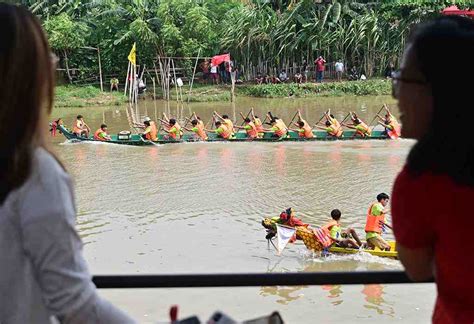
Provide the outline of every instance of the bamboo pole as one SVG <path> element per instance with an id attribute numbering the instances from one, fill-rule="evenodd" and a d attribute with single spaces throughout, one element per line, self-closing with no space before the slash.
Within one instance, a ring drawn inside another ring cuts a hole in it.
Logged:
<path id="1" fill-rule="evenodd" d="M 129 85 L 129 79 L 130 67 L 131 63 L 129 60 L 128 65 L 126 79 L 125 84 L 124 95 L 128 94 L 127 93 L 127 89 Z"/>
<path id="2" fill-rule="evenodd" d="M 101 65 L 101 61 L 100 50 L 101 49 L 97 48 L 98 58 L 99 71 L 100 85 L 102 93 L 104 91 L 103 86 L 102 70 Z"/>
<path id="3" fill-rule="evenodd" d="M 201 48 L 199 48 L 198 55 L 196 58 L 196 62 L 195 64 L 193 73 L 190 86 L 190 89 L 187 102 L 189 103 L 190 102 L 190 98 L 192 94 L 192 89 L 195 75 L 198 62 L 199 57 L 201 52 Z"/>
<path id="4" fill-rule="evenodd" d="M 174 82 L 175 86 L 176 95 L 177 99 L 176 98 L 177 102 L 178 103 L 179 103 L 179 99 L 178 88 L 177 82 L 176 73 L 174 62 L 174 60 L 171 60 L 172 65 L 173 69 Z"/>
<path id="5" fill-rule="evenodd" d="M 156 100 L 156 95 L 155 80 L 153 76 L 151 79 L 152 80 L 153 88 L 153 99 Z"/>

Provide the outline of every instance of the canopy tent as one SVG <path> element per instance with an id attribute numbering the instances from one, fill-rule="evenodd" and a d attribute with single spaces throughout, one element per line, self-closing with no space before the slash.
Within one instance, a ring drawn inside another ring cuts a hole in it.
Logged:
<path id="1" fill-rule="evenodd" d="M 453 5 L 444 9 L 443 9 L 441 13 L 444 15 L 461 15 L 474 17 L 474 10 L 461 10 L 455 5 Z"/>

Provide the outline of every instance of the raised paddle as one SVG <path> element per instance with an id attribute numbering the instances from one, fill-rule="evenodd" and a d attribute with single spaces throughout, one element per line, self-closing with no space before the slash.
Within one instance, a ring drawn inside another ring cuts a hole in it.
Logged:
<path id="1" fill-rule="evenodd" d="M 249 117 L 250 113 L 251 113 L 253 108 L 251 108 L 248 113 L 246 117 L 244 117 L 244 116 L 241 111 L 240 114 L 244 121 L 242 122 L 241 126 L 243 126 L 245 122 L 245 119 Z"/>
<path id="2" fill-rule="evenodd" d="M 368 126 L 370 128 L 372 124 L 376 119 L 380 113 L 384 108 L 384 107 L 383 105 L 374 117 L 371 122 Z M 376 124 L 375 126 L 371 128 L 371 132 L 373 129 L 374 127 L 375 129 Z"/>
<path id="3" fill-rule="evenodd" d="M 312 128 L 313 129 L 317 126 L 315 125 L 319 125 L 319 124 L 323 119 L 326 115 L 326 113 L 329 111 L 326 111 L 319 120 Z"/>

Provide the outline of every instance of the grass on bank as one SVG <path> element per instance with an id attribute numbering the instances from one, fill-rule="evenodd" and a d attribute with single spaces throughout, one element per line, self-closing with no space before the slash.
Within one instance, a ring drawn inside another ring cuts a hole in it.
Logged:
<path id="1" fill-rule="evenodd" d="M 308 98 L 321 96 L 332 97 L 351 95 L 359 96 L 372 95 L 391 95 L 391 85 L 390 81 L 381 79 L 373 79 L 373 80 L 315 83 L 307 83 L 299 85 L 294 83 L 276 84 L 267 84 L 259 85 L 247 84 L 237 85 L 235 89 L 236 96 L 242 96 L 264 98 L 285 98 L 289 97 Z M 55 107 L 78 107 L 101 106 L 109 106 L 120 105 L 127 102 L 127 97 L 123 96 L 123 92 L 117 92 L 101 91 L 97 88 L 92 86 L 76 86 L 69 85 L 56 87 Z M 230 101 L 230 85 L 214 85 L 194 84 L 189 102 L 221 102 Z M 183 85 L 182 89 L 183 101 L 188 102 L 189 87 Z M 177 96 L 175 88 L 171 88 L 170 91 L 171 100 L 176 100 Z M 146 94 L 148 98 L 153 98 L 153 89 L 148 87 Z M 163 98 L 162 89 L 157 87 L 156 92 L 157 98 Z"/>
<path id="2" fill-rule="evenodd" d="M 354 81 L 331 82 L 319 83 L 307 83 L 299 85 L 294 83 L 282 84 L 270 84 L 245 86 L 239 87 L 239 92 L 252 97 L 274 98 L 291 97 L 312 97 L 321 96 L 334 97 L 348 95 L 364 96 L 365 95 L 391 95 L 391 84 L 389 80 L 379 79 L 372 79 L 374 80 Z"/>
<path id="3" fill-rule="evenodd" d="M 54 107 L 78 107 L 101 106 L 108 106 L 119 105 L 125 103 L 127 99 L 122 92 L 116 92 L 100 91 L 100 89 L 93 86 L 84 86 L 62 85 L 55 88 L 55 100 Z"/>

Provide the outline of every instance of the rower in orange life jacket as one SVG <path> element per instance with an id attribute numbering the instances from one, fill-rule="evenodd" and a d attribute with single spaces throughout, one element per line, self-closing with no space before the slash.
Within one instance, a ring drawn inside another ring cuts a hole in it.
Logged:
<path id="1" fill-rule="evenodd" d="M 361 120 L 357 116 L 355 113 L 351 113 L 351 119 L 353 123 L 352 125 L 345 124 L 343 125 L 349 128 L 354 129 L 355 129 L 355 132 L 353 136 L 354 137 L 358 135 L 362 137 L 370 137 L 371 135 L 371 129 Z"/>
<path id="2" fill-rule="evenodd" d="M 143 134 L 142 135 L 143 138 L 150 141 L 157 141 L 157 131 L 156 126 L 154 127 L 151 126 L 151 121 L 147 120 L 144 121 L 145 130 Z"/>
<path id="3" fill-rule="evenodd" d="M 177 140 L 181 139 L 182 133 L 181 127 L 177 121 L 173 118 L 171 118 L 168 123 L 169 127 L 169 130 L 165 130 L 165 132 L 167 132 L 172 139 Z"/>
<path id="4" fill-rule="evenodd" d="M 251 114 L 252 120 L 256 128 L 258 135 L 259 138 L 262 138 L 264 135 L 265 129 L 264 131 L 263 123 L 258 116 L 257 117 L 254 113 L 253 107 L 251 110 Z"/>
<path id="5" fill-rule="evenodd" d="M 313 131 L 312 133 L 312 128 L 302 117 L 300 110 L 298 110 L 298 122 L 294 124 L 300 128 L 297 131 L 300 138 L 313 138 L 314 136 Z"/>
<path id="6" fill-rule="evenodd" d="M 312 129 L 309 125 L 305 120 L 301 120 L 294 124 L 300 128 L 297 130 L 291 130 L 298 132 L 298 136 L 301 138 L 307 138 L 307 139 L 315 137 L 312 131 Z"/>
<path id="7" fill-rule="evenodd" d="M 248 138 L 252 139 L 257 138 L 258 134 L 255 124 L 248 118 L 248 117 L 244 119 L 245 125 L 246 126 L 234 126 L 234 128 L 239 129 L 243 129 L 246 131 Z"/>
<path id="8" fill-rule="evenodd" d="M 339 209 L 335 209 L 331 211 L 331 218 L 333 219 L 326 224 L 321 228 L 325 231 L 324 232 L 337 246 L 344 247 L 359 249 L 362 244 L 357 234 L 353 228 L 349 228 L 342 232 L 339 222 L 342 214 Z"/>
<path id="9" fill-rule="evenodd" d="M 223 123 L 223 126 L 224 124 L 229 132 L 230 130 L 231 135 L 229 136 L 233 137 L 234 135 L 234 127 L 233 123 L 228 116 L 228 115 L 225 114 L 221 116 L 215 111 L 214 112 L 214 116 Z"/>
<path id="10" fill-rule="evenodd" d="M 283 121 L 277 117 L 273 117 L 275 118 L 271 119 L 271 124 L 272 128 L 268 129 L 265 129 L 265 132 L 269 132 L 273 133 L 272 137 L 282 138 L 286 137 L 288 129 Z"/>
<path id="11" fill-rule="evenodd" d="M 74 124 L 73 129 L 73 133 L 77 136 L 89 137 L 89 134 L 91 130 L 89 126 L 85 123 L 82 115 L 78 115 Z"/>
<path id="12" fill-rule="evenodd" d="M 193 126 L 193 128 L 189 129 L 185 127 L 184 128 L 188 131 L 195 133 L 195 137 L 196 136 L 201 140 L 208 140 L 208 137 L 204 128 L 204 126 L 202 122 L 200 124 L 199 120 L 195 119 L 191 121 L 191 123 Z"/>
<path id="13" fill-rule="evenodd" d="M 229 140 L 233 138 L 231 133 L 228 129 L 222 122 L 218 121 L 215 122 L 216 129 L 214 130 L 212 130 L 206 129 L 207 132 L 212 132 L 216 133 L 218 137 Z"/>
<path id="14" fill-rule="evenodd" d="M 379 119 L 378 123 L 384 127 L 388 136 L 392 139 L 396 139 L 400 137 L 401 133 L 401 129 L 399 124 L 397 120 L 390 112 L 387 106 L 385 104 L 386 113 L 383 119 L 380 115 L 376 115 Z"/>
<path id="15" fill-rule="evenodd" d="M 385 216 L 387 212 L 386 206 L 388 205 L 389 197 L 386 193 L 380 193 L 377 197 L 377 202 L 372 203 L 367 211 L 366 224 L 365 228 L 367 244 L 371 248 L 377 247 L 382 250 L 390 251 L 390 246 L 381 236 L 384 226 L 392 229 L 390 225 L 387 224 L 385 220 Z"/>
<path id="16" fill-rule="evenodd" d="M 107 133 L 107 126 L 106 124 L 102 124 L 99 129 L 95 132 L 93 137 L 95 141 L 96 140 L 103 141 L 107 141 L 111 140 L 111 138 Z"/>
<path id="17" fill-rule="evenodd" d="M 326 121 L 325 123 L 326 127 L 322 127 L 318 125 L 315 126 L 316 128 L 324 130 L 330 135 L 334 137 L 338 138 L 342 137 L 343 133 L 343 131 L 341 127 L 338 127 L 330 122 L 331 121 Z"/>

